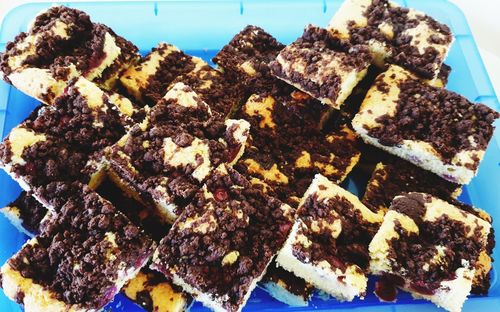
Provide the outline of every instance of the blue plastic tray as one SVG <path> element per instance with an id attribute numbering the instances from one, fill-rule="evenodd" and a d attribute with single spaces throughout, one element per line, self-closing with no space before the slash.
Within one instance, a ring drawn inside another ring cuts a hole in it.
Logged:
<path id="1" fill-rule="evenodd" d="M 170 42 L 191 54 L 199 56 L 208 61 L 231 37 L 248 24 L 254 24 L 262 27 L 284 43 L 289 43 L 301 34 L 305 25 L 311 23 L 325 27 L 343 0 L 324 1 L 320 0 L 310 1 L 223 1 L 118 2 L 58 3 L 86 11 L 94 20 L 107 24 L 117 32 L 133 42 L 145 53 L 162 40 Z M 448 88 L 465 96 L 473 102 L 482 102 L 500 112 L 499 104 L 463 13 L 455 6 L 445 0 L 402 0 L 401 4 L 421 10 L 450 26 L 456 39 L 446 62 L 453 67 Z M 382 304 L 373 295 L 373 280 L 365 300 L 356 300 L 350 303 L 341 303 L 332 299 L 325 301 L 316 295 L 308 308 L 292 308 L 274 300 L 259 288 L 254 291 L 246 307 L 246 311 L 267 311 L 281 309 L 290 311 L 313 309 L 317 310 L 356 311 L 434 311 L 439 309 L 425 301 L 412 299 L 408 294 L 400 293 L 397 304 Z M 478 176 L 466 187 L 460 199 L 488 211 L 496 221 L 494 225 L 496 232 L 500 232 L 500 132 L 498 128 L 480 167 Z M 39 103 L 1 81 L 0 86 L 0 134 L 2 138 L 28 115 Z M 38 3 L 19 6 L 7 14 L 0 29 L 0 51 L 4 50 L 5 44 L 21 31 L 25 31 L 28 23 L 37 13 L 51 5 Z M 464 311 L 500 311 L 500 286 L 497 280 L 500 269 L 500 260 L 494 263 L 490 295 L 486 297 L 473 297 L 464 305 Z M 20 248 L 27 238 L 16 230 L 4 217 L 0 215 L 0 265 Z M 21 191 L 18 185 L 2 171 L 0 175 L 0 207 L 14 199 Z M 119 311 L 142 311 L 120 294 L 106 310 Z M 6 298 L 0 290 L 0 311 L 21 311 L 20 307 Z M 199 303 L 195 303 L 191 310 L 199 311 L 204 309 Z M 496 246 L 494 255 L 498 256 L 500 247 Z"/>

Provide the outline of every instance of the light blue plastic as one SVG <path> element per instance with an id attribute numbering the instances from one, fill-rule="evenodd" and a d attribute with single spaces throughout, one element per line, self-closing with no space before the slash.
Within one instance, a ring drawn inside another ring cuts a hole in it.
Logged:
<path id="1" fill-rule="evenodd" d="M 309 23 L 324 27 L 341 4 L 341 0 L 324 1 L 320 0 L 310 1 L 230 1 L 223 1 L 114 2 L 86 3 L 58 2 L 65 5 L 81 9 L 89 13 L 93 20 L 107 24 L 117 32 L 133 42 L 145 53 L 160 41 L 170 42 L 191 54 L 199 56 L 208 61 L 231 37 L 248 24 L 259 25 L 285 43 L 289 43 L 301 34 L 304 26 Z M 463 13 L 456 7 L 445 0 L 406 0 L 399 3 L 423 11 L 450 26 L 456 38 L 446 62 L 453 67 L 448 87 L 475 102 L 482 102 L 499 111 L 499 104 Z M 488 211 L 495 220 L 494 225 L 496 232 L 500 232 L 500 132 L 498 128 L 480 167 L 478 176 L 465 188 L 460 199 Z M 399 294 L 397 304 L 382 304 L 373 296 L 373 280 L 371 282 L 366 299 L 347 303 L 340 303 L 332 299 L 325 301 L 315 296 L 308 309 L 318 310 L 391 312 L 404 311 L 411 312 L 440 311 L 435 306 L 421 300 L 415 301 L 407 294 Z M 12 128 L 23 120 L 38 103 L 2 81 L 0 85 L 0 137 L 4 137 Z M 5 44 L 26 28 L 30 20 L 50 3 L 21 5 L 7 14 L 0 30 L 0 51 L 4 50 Z M 490 293 L 488 297 L 473 297 L 464 305 L 464 311 L 500 311 L 500 286 L 497 278 L 500 271 L 500 259 L 494 263 Z M 0 215 L 0 265 L 18 250 L 26 239 L 4 217 Z M 261 290 L 255 289 L 244 311 L 265 311 L 278 310 L 297 311 L 305 308 L 291 308 L 274 300 Z M 0 175 L 0 208 L 19 194 L 20 188 L 2 171 Z M 119 294 L 105 311 L 143 311 Z M 0 290 L 0 311 L 11 312 L 20 310 L 19 305 L 10 302 Z M 191 311 L 200 311 L 205 309 L 196 302 Z M 346 182 L 350 190 L 357 192 L 352 183 Z M 494 253 L 496 257 L 499 253 L 499 246 Z"/>

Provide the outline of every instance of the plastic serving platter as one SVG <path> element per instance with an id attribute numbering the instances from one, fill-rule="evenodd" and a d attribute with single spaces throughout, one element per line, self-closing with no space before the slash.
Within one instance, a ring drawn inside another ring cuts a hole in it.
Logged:
<path id="1" fill-rule="evenodd" d="M 62 2 L 57 3 L 83 10 L 91 16 L 92 20 L 107 24 L 117 32 L 137 45 L 142 53 L 146 53 L 159 42 L 166 41 L 176 45 L 187 52 L 209 61 L 221 47 L 246 25 L 251 24 L 261 26 L 284 43 L 290 43 L 301 34 L 305 25 L 309 23 L 325 27 L 343 0 L 261 1 L 228 1 L 111 2 L 92 2 L 84 3 Z M 482 102 L 500 112 L 500 106 L 463 13 L 455 6 L 445 0 L 402 0 L 400 4 L 421 10 L 450 26 L 456 39 L 446 61 L 453 69 L 449 80 L 448 89 L 458 92 L 474 102 Z M 260 289 L 254 291 L 244 311 L 266 311 L 277 310 L 298 311 L 302 310 L 371 311 L 440 311 L 434 305 L 422 300 L 413 300 L 409 294 L 400 292 L 397 304 L 380 303 L 373 293 L 373 278 L 364 300 L 355 300 L 349 303 L 341 303 L 333 299 L 324 300 L 317 294 L 307 308 L 292 308 L 273 299 Z M 476 177 L 463 191 L 461 200 L 486 210 L 494 217 L 496 234 L 500 232 L 500 129 L 497 130 Z M 38 105 L 36 101 L 2 81 L 0 85 L 0 137 L 5 137 L 13 127 L 20 123 Z M 7 14 L 0 28 L 0 50 L 21 31 L 25 31 L 28 24 L 38 12 L 50 6 L 50 3 L 38 3 L 19 6 Z M 500 311 L 500 284 L 498 280 L 500 250 L 497 244 L 493 255 L 497 257 L 492 274 L 491 287 L 489 297 L 473 297 L 465 303 L 464 311 Z M 0 264 L 2 264 L 23 245 L 27 237 L 17 231 L 4 217 L 0 215 Z M 22 189 L 0 169 L 0 207 L 15 199 Z M 109 311 L 143 311 L 121 294 L 104 310 Z M 0 311 L 10 312 L 21 311 L 20 307 L 6 298 L 0 290 Z M 192 312 L 206 310 L 198 302 L 191 307 Z M 347 185 L 352 192 L 359 193 L 354 184 L 347 181 Z"/>

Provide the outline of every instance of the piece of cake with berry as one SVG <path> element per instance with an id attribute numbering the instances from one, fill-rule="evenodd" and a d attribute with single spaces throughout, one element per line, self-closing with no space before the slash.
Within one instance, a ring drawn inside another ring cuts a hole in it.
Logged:
<path id="1" fill-rule="evenodd" d="M 87 14 L 79 10 L 61 6 L 54 6 L 38 14 L 29 26 L 28 31 L 20 34 L 11 42 L 6 45 L 6 51 L 1 54 L 0 63 L 0 69 L 5 80 L 27 94 L 47 104 L 52 104 L 53 100 L 63 92 L 68 81 L 75 77 L 82 76 L 94 82 L 104 89 L 113 89 L 120 73 L 130 66 L 139 58 L 138 49 L 132 43 L 117 35 L 107 26 L 92 22 Z"/>
<path id="2" fill-rule="evenodd" d="M 387 0 L 346 0 L 331 20 L 327 28 L 335 37 L 355 45 L 357 44 L 366 45 L 371 51 L 376 65 L 383 67 L 386 63 L 399 65 L 427 79 L 433 79 L 438 77 L 441 66 L 447 55 L 453 41 L 453 37 L 449 27 L 437 21 L 428 15 L 414 9 L 402 7 L 394 2 Z"/>
<path id="3" fill-rule="evenodd" d="M 280 51 L 275 60 L 269 64 L 272 74 L 322 102 L 338 110 L 354 88 L 364 77 L 371 62 L 371 55 L 365 47 L 361 46 L 346 47 L 333 37 L 328 30 L 309 24 L 300 38 Z"/>
<path id="4" fill-rule="evenodd" d="M 34 187 L 46 184 L 53 181 L 73 181 L 77 180 L 87 184 L 94 188 L 103 180 L 106 165 L 103 159 L 103 149 L 110 146 L 119 140 L 125 133 L 127 128 L 133 124 L 136 117 L 136 111 L 130 101 L 116 94 L 104 92 L 94 84 L 84 78 L 80 77 L 71 81 L 65 92 L 55 99 L 54 104 L 50 106 L 44 106 L 35 111 L 28 119 L 13 129 L 0 145 L 0 164 L 27 192 Z"/>
<path id="5" fill-rule="evenodd" d="M 154 255 L 152 268 L 161 271 L 198 300 L 215 311 L 240 311 L 249 297 L 251 292 L 265 273 L 268 266 L 285 241 L 292 227 L 295 211 L 291 207 L 276 199 L 265 194 L 262 189 L 254 186 L 240 174 L 226 165 L 221 165 L 213 172 L 204 185 L 174 224 L 168 235 L 163 239 Z"/>

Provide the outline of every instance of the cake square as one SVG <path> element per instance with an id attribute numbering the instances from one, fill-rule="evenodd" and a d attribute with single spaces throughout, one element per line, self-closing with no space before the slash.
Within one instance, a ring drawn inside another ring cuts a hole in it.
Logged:
<path id="1" fill-rule="evenodd" d="M 445 180 L 431 172 L 420 168 L 405 160 L 388 155 L 387 159 L 377 164 L 367 185 L 362 201 L 368 208 L 377 213 L 384 214 L 389 208 L 392 201 L 396 195 L 409 192 L 421 192 L 431 194 L 439 198 L 446 200 L 456 198 L 460 195 L 462 186 Z"/>
<path id="2" fill-rule="evenodd" d="M 487 248 L 491 227 L 490 223 L 447 202 L 436 198 L 424 193 L 407 193 L 396 197 L 393 201 L 390 209 L 386 214 L 382 225 L 370 244 L 370 267 L 373 274 L 386 276 L 376 287 L 376 292 L 382 300 L 391 301 L 395 299 L 394 295 L 387 297 L 388 291 L 382 291 L 394 286 L 409 291 L 414 297 L 426 299 L 449 311 L 456 312 L 461 311 L 462 306 L 470 292 L 473 283 L 476 267 L 481 265 L 479 258 L 481 253 Z M 392 294 L 396 293 L 395 289 Z"/>
<path id="3" fill-rule="evenodd" d="M 495 239 L 494 230 L 492 226 L 493 219 L 487 212 L 483 210 L 464 203 L 452 198 L 447 200 L 447 202 L 456 207 L 485 221 L 491 225 L 491 229 L 488 235 L 487 240 L 486 247 L 481 250 L 474 266 L 475 271 L 471 290 L 471 294 L 480 295 L 488 295 L 491 282 L 491 273 L 493 259 L 492 256 L 495 245 L 496 244 Z"/>
<path id="4" fill-rule="evenodd" d="M 230 42 L 221 49 L 213 59 L 213 61 L 218 67 L 222 71 L 227 75 L 231 81 L 238 82 L 239 86 L 247 91 L 252 93 L 263 88 L 266 89 L 269 87 L 269 82 L 274 80 L 270 72 L 268 64 L 275 59 L 278 54 L 285 46 L 279 42 L 271 35 L 261 28 L 253 25 L 248 25 L 241 31 L 232 38 Z"/>
<path id="5" fill-rule="evenodd" d="M 364 297 L 367 288 L 369 260 L 368 245 L 380 226 L 383 218 L 379 215 L 372 212 L 361 203 L 357 197 L 318 174 L 304 195 L 297 211 L 297 218 L 288 239 L 276 258 L 277 264 L 328 294 L 342 301 L 351 301 L 357 296 Z"/>
<path id="6" fill-rule="evenodd" d="M 156 207 L 159 215 L 169 222 L 173 222 L 177 217 L 182 207 L 186 205 L 213 169 L 222 163 L 234 164 L 243 153 L 250 124 L 242 120 L 224 119 L 220 114 L 211 111 L 208 105 L 190 88 L 182 83 L 176 83 L 163 98 L 147 115 L 143 122 L 137 124 L 111 148 L 107 158 L 109 162 L 109 175 L 113 181 L 132 197 L 148 206 Z"/>
<path id="7" fill-rule="evenodd" d="M 159 272 L 144 268 L 122 288 L 122 291 L 128 298 L 148 312 L 182 312 L 187 310 L 192 301 L 192 298 L 170 282 L 164 275 Z"/>
<path id="8" fill-rule="evenodd" d="M 84 185 L 76 183 L 69 187 L 77 191 L 67 198 L 57 198 L 57 205 L 54 201 L 54 211 L 45 220 L 38 235 L 27 242 L 20 251 L 7 261 L 1 268 L 2 286 L 5 294 L 11 299 L 23 305 L 27 311 L 43 310 L 48 311 L 97 311 L 104 307 L 130 278 L 145 264 L 154 250 L 155 244 L 139 229 L 130 223 L 127 218 L 116 210 L 114 206 Z M 49 188 L 61 188 L 61 183 L 56 183 Z"/>
<path id="9" fill-rule="evenodd" d="M 132 43 L 117 35 L 107 26 L 96 23 L 92 23 L 88 15 L 81 11 L 63 6 L 54 6 L 38 14 L 28 28 L 28 32 L 19 34 L 13 41 L 7 44 L 5 52 L 0 57 L 0 70 L 4 79 L 25 93 L 47 104 L 51 104 L 56 97 L 63 92 L 67 82 L 74 77 L 82 76 L 96 83 L 101 87 L 108 90 L 113 89 L 120 73 L 139 58 L 138 49 Z"/>
<path id="10" fill-rule="evenodd" d="M 235 166 L 237 170 L 247 176 L 255 177 L 273 188 L 277 197 L 295 207 L 299 200 L 311 182 L 316 173 L 321 173 L 329 178 L 338 182 L 342 181 L 357 162 L 360 155 L 356 147 L 356 138 L 352 131 L 344 126 L 339 129 L 324 131 L 319 130 L 319 124 L 324 120 L 323 105 L 304 93 L 291 88 L 279 90 L 274 93 L 253 94 L 235 115 L 239 118 L 248 120 L 251 125 L 250 136 L 245 153 Z M 289 94 L 283 91 L 291 91 Z"/>
<path id="11" fill-rule="evenodd" d="M 494 130 L 492 123 L 500 116 L 498 112 L 482 104 L 473 104 L 463 97 L 451 91 L 431 86 L 416 78 L 412 74 L 398 66 L 392 65 L 387 71 L 378 76 L 362 104 L 359 112 L 353 120 L 352 126 L 365 142 L 402 158 L 422 168 L 433 172 L 448 181 L 460 184 L 466 184 L 474 177 Z"/>
<path id="12" fill-rule="evenodd" d="M 370 0 L 346 0 L 331 20 L 327 28 L 336 37 L 352 44 L 367 45 L 373 55 L 375 64 L 381 67 L 386 63 L 399 65 L 427 79 L 433 79 L 437 77 L 443 62 L 447 55 L 453 41 L 453 36 L 448 26 L 440 23 L 431 17 L 414 9 L 402 7 L 392 1 L 384 0 L 380 1 Z"/>
<path id="13" fill-rule="evenodd" d="M 275 299 L 293 307 L 304 307 L 308 306 L 310 298 L 311 298 L 314 291 L 314 287 L 303 279 L 295 276 L 293 273 L 285 270 L 273 262 L 269 266 L 266 273 L 261 282 L 261 287 L 271 296 Z"/>
<path id="14" fill-rule="evenodd" d="M 265 194 L 260 188 L 253 187 L 244 177 L 225 165 L 221 165 L 214 171 L 205 184 L 174 224 L 170 232 L 162 241 L 154 254 L 152 268 L 159 271 L 172 278 L 173 282 L 207 306 L 215 311 L 240 311 L 258 282 L 266 272 L 266 268 L 287 238 L 294 219 L 294 209 L 278 200 Z"/>
<path id="15" fill-rule="evenodd" d="M 130 67 L 121 75 L 120 80 L 121 84 L 129 94 L 139 102 L 145 105 L 154 106 L 165 94 L 168 91 L 169 87 L 178 76 L 192 71 L 196 71 L 207 64 L 199 58 L 190 56 L 186 54 L 173 45 L 168 43 L 159 43 L 148 55 L 144 57 L 136 64 Z"/>
<path id="16" fill-rule="evenodd" d="M 65 92 L 54 100 L 54 105 L 42 107 L 35 112 L 25 121 L 13 129 L 0 145 L 0 166 L 19 182 L 22 188 L 27 191 L 36 186 L 44 185 L 53 181 L 73 181 L 77 180 L 87 184 L 94 188 L 102 181 L 106 165 L 102 159 L 103 149 L 118 141 L 128 127 L 132 125 L 136 116 L 136 111 L 130 101 L 116 94 L 105 93 L 94 84 L 83 78 L 78 78 L 70 82 Z"/>
<path id="17" fill-rule="evenodd" d="M 123 294 L 139 306 L 150 312 L 181 312 L 186 310 L 192 301 L 191 297 L 183 292 L 162 274 L 159 272 L 143 267 L 134 278 L 128 281 L 121 290 Z M 97 193 L 110 202 L 116 207 L 136 226 L 141 229 L 151 238 L 158 243 L 162 238 L 166 236 L 171 227 L 161 219 L 157 217 L 153 208 L 145 206 L 131 198 L 127 197 L 120 188 L 107 179 L 96 190 Z"/>
<path id="18" fill-rule="evenodd" d="M 346 48 L 326 30 L 309 24 L 300 38 L 280 51 L 275 60 L 269 64 L 272 74 L 326 104 L 338 110 L 354 88 L 364 77 L 371 62 L 371 57 L 366 49 L 355 46 Z"/>

